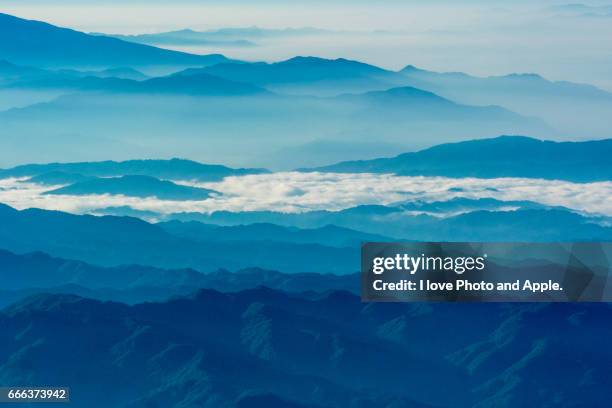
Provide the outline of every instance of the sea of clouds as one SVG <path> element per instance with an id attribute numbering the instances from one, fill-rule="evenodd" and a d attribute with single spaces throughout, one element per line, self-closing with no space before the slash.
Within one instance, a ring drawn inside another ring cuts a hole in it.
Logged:
<path id="1" fill-rule="evenodd" d="M 247 211 L 264 210 L 288 212 L 301 212 L 313 210 L 339 210 L 365 204 L 379 204 L 386 205 L 404 201 L 444 201 L 459 197 L 476 199 L 481 198 L 492 198 L 504 201 L 527 200 L 551 206 L 561 206 L 596 215 L 612 216 L 612 182 L 582 183 L 538 179 L 516 178 L 481 179 L 476 178 L 412 177 L 377 174 L 351 174 L 281 172 L 270 174 L 229 177 L 220 182 L 202 183 L 179 181 L 180 184 L 209 188 L 222 193 L 202 201 L 172 201 L 153 198 L 138 198 L 119 195 L 89 195 L 85 196 L 47 195 L 42 193 L 59 187 L 33 184 L 24 179 L 0 179 L 0 202 L 18 209 L 35 208 L 64 211 L 74 213 L 92 213 L 107 207 L 129 206 L 135 209 L 165 214 L 180 212 Z"/>

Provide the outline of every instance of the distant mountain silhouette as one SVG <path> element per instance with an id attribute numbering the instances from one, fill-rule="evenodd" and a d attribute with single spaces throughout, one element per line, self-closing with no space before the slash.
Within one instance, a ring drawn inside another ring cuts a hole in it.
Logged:
<path id="1" fill-rule="evenodd" d="M 540 120 L 516 114 L 499 107 L 460 104 L 426 91 L 388 83 L 373 88 L 386 90 L 346 95 L 346 80 L 330 79 L 345 84 L 325 97 L 289 95 L 274 87 L 249 84 L 249 78 L 236 79 L 211 75 L 199 69 L 191 73 L 183 73 L 140 81 L 123 79 L 64 75 L 15 81 L 2 87 L 9 92 L 20 92 L 31 99 L 32 91 L 61 95 L 44 102 L 0 112 L 0 160 L 7 163 L 37 162 L 45 160 L 80 161 L 96 152 L 95 158 L 115 157 L 154 156 L 163 151 L 175 156 L 192 156 L 196 151 L 199 157 L 236 163 L 264 163 L 279 168 L 317 166 L 359 157 L 373 158 L 438 143 L 500 134 L 536 134 L 547 137 L 555 131 Z M 344 75 L 343 69 L 356 65 L 355 81 L 360 82 L 363 75 L 378 75 L 379 68 L 350 61 L 342 62 L 331 61 L 323 64 L 340 65 L 338 74 L 323 68 L 320 75 Z M 295 70 L 311 75 L 310 62 L 283 62 L 283 69 L 295 76 Z M 322 141 L 329 144 L 323 155 L 306 146 Z M 348 90 L 362 92 L 372 88 L 351 86 Z M 324 81 L 317 84 L 327 90 L 336 87 Z M 26 149 L 28 143 L 40 146 L 39 150 Z M 72 149 L 62 149 L 63 143 L 71 143 Z M 202 135 L 208 136 L 206 146 L 201 143 Z M 419 135 L 427 134 L 427 144 Z M 307 80 L 300 85 L 311 87 Z M 73 143 L 77 136 L 80 143 Z M 377 143 L 371 140 L 375 134 Z"/>
<path id="2" fill-rule="evenodd" d="M 492 178 L 501 177 L 525 177 L 566 180 L 579 182 L 607 181 L 612 179 L 612 163 L 609 159 L 612 155 L 612 139 L 583 142 L 561 142 L 543 141 L 527 137 L 513 136 L 505 136 L 496 138 L 440 145 L 417 152 L 403 154 L 393 158 L 346 162 L 315 169 L 319 171 L 342 172 L 353 172 L 394 173 L 400 175 L 427 175 L 432 176 Z"/>
<path id="3" fill-rule="evenodd" d="M 91 76 L 103 78 L 112 78 L 127 79 L 141 81 L 149 78 L 150 77 L 141 72 L 130 67 L 117 67 L 115 68 L 111 68 L 98 71 L 86 71 L 64 70 L 59 71 L 59 73 L 66 73 L 71 75 L 84 77 Z"/>
<path id="4" fill-rule="evenodd" d="M 57 27 L 43 22 L 27 20 L 5 14 L 0 14 L 0 37 L 12 39 L 0 43 L 0 59 L 5 59 L 18 64 L 33 65 L 43 67 L 111 67 L 130 66 L 134 67 L 143 66 L 203 66 L 230 61 L 221 55 L 208 55 L 202 56 L 161 49 L 145 45 L 131 43 L 114 38 L 90 35 L 69 29 Z"/>
<path id="5" fill-rule="evenodd" d="M 472 407 L 481 403 L 498 407 L 538 407 L 549 403 L 552 393 L 567 406 L 607 406 L 607 395 L 600 390 L 612 387 L 608 373 L 612 360 L 609 348 L 611 308 L 604 304 L 541 304 L 534 306 L 503 304 L 363 304 L 358 296 L 339 291 L 301 297 L 262 287 L 230 294 L 204 290 L 192 296 L 159 303 L 146 303 L 132 306 L 92 300 L 70 295 L 37 295 L 5 308 L 0 314 L 0 381 L 30 385 L 52 383 L 70 384 L 72 403 L 79 407 L 98 408 L 113 406 L 145 407 L 232 406 L 257 401 L 273 406 L 370 407 Z"/>
<path id="6" fill-rule="evenodd" d="M 379 235 L 363 233 L 355 230 L 329 225 L 313 229 L 300 229 L 293 227 L 284 227 L 269 223 L 259 223 L 246 225 L 228 226 L 227 227 L 205 224 L 194 221 L 188 222 L 171 221 L 157 224 L 166 231 L 177 236 L 197 241 L 235 241 L 239 240 L 252 241 L 270 241 L 319 244 L 329 246 L 345 247 L 350 246 L 358 246 L 365 242 L 378 241 L 382 242 L 391 240 L 390 238 Z"/>
<path id="7" fill-rule="evenodd" d="M 181 159 L 172 159 L 170 160 L 134 160 L 117 162 L 117 161 L 68 163 L 33 164 L 18 166 L 10 169 L 0 170 L 0 178 L 17 177 L 26 177 L 39 176 L 53 172 L 76 174 L 91 177 L 115 177 L 127 175 L 137 175 L 148 176 L 162 179 L 181 180 L 214 181 L 221 181 L 224 177 L 267 173 L 266 169 L 241 168 L 235 169 L 220 165 L 203 164 L 193 161 Z"/>
<path id="8" fill-rule="evenodd" d="M 547 209 L 548 207 L 542 204 L 530 201 L 505 201 L 489 198 L 472 199 L 460 197 L 457 197 L 446 201 L 438 201 L 432 202 L 407 200 L 406 202 L 393 204 L 395 206 L 408 211 L 438 214 L 442 216 L 478 211 L 499 211 L 517 209 Z"/>
<path id="9" fill-rule="evenodd" d="M 124 35 L 116 34 L 97 34 L 117 38 L 125 41 L 156 46 L 211 46 L 234 47 L 251 47 L 257 45 L 253 42 L 242 38 L 223 38 L 216 32 L 208 32 L 196 31 L 189 29 L 183 29 L 174 31 L 146 34 Z"/>
<path id="10" fill-rule="evenodd" d="M 0 60 L 0 84 L 5 81 L 16 80 L 18 79 L 35 77 L 48 75 L 49 71 L 33 67 L 29 67 L 17 65 L 5 60 Z"/>
<path id="11" fill-rule="evenodd" d="M 19 255 L 0 249 L 0 278 L 4 279 L 0 292 L 0 308 L 33 294 L 41 292 L 75 294 L 102 300 L 110 300 L 133 304 L 148 301 L 165 300 L 173 296 L 190 294 L 201 288 L 209 288 L 226 292 L 230 292 L 255 288 L 262 285 L 290 292 L 301 293 L 310 291 L 321 292 L 332 290 L 348 290 L 354 293 L 359 293 L 359 279 L 357 275 L 325 275 L 313 273 L 299 273 L 291 274 L 255 268 L 246 269 L 235 272 L 220 270 L 205 274 L 192 269 L 164 269 L 147 266 L 129 265 L 114 267 L 99 267 L 84 262 L 51 257 L 41 252 L 28 253 Z"/>
<path id="12" fill-rule="evenodd" d="M 100 194 L 122 195 L 132 197 L 154 197 L 163 200 L 176 200 L 180 201 L 199 200 L 204 200 L 215 194 L 220 194 L 213 190 L 181 185 L 165 180 L 160 180 L 154 177 L 138 175 L 126 175 L 126 176 L 103 178 L 97 178 L 80 181 L 70 185 L 43 193 L 46 195 L 85 195 Z"/>
<path id="13" fill-rule="evenodd" d="M 399 72 L 405 77 L 404 84 L 427 90 L 461 103 L 475 105 L 492 104 L 502 106 L 520 114 L 537 116 L 558 129 L 557 133 L 568 137 L 588 134 L 590 138 L 610 137 L 607 118 L 612 114 L 612 93 L 602 90 L 591 85 L 560 81 L 550 81 L 537 74 L 513 74 L 501 76 L 477 77 L 458 72 L 442 73 L 427 71 L 410 65 Z"/>
<path id="14" fill-rule="evenodd" d="M 395 207 L 372 205 L 361 206 L 338 211 L 314 211 L 299 213 L 287 213 L 267 211 L 239 212 L 218 211 L 209 214 L 199 213 L 179 213 L 162 216 L 162 218 L 186 221 L 195 221 L 226 226 L 257 223 L 271 223 L 302 228 L 318 228 L 331 224 L 342 227 L 394 238 L 394 240 L 405 240 L 435 242 L 455 241 L 466 242 L 486 241 L 499 242 L 537 242 L 606 241 L 612 239 L 612 230 L 606 217 L 587 217 L 562 208 L 553 208 L 525 203 L 510 202 L 505 206 L 502 201 L 497 204 L 472 202 L 462 205 L 456 202 L 448 205 L 441 203 L 434 203 L 425 211 L 414 205 L 400 203 Z M 429 212 L 434 214 L 420 214 L 420 212 Z"/>
<path id="15" fill-rule="evenodd" d="M 339 99 L 363 105 L 362 109 L 356 116 L 369 115 L 366 117 L 382 117 L 386 119 L 392 118 L 404 120 L 411 118 L 418 120 L 426 119 L 443 121 L 460 120 L 501 121 L 527 121 L 529 120 L 498 106 L 471 106 L 459 104 L 427 91 L 411 87 L 400 87 L 382 91 L 374 91 L 361 94 L 338 96 Z"/>
<path id="16" fill-rule="evenodd" d="M 154 78 L 141 83 L 140 92 L 162 92 L 187 94 L 224 96 L 256 94 L 265 93 L 264 89 L 246 83 L 233 81 L 212 75 L 205 74 L 189 75 L 173 75 L 165 77 Z"/>
<path id="17" fill-rule="evenodd" d="M 23 81 L 17 81 L 7 85 L 7 89 L 34 89 L 38 90 L 53 89 L 80 91 L 101 91 L 111 93 L 143 94 L 225 96 L 263 94 L 267 92 L 263 89 L 249 84 L 236 82 L 212 75 L 202 74 L 186 76 L 182 75 L 173 75 L 142 80 L 126 79 L 132 75 L 112 70 L 94 72 L 90 75 L 76 72 L 64 73 L 51 72 L 46 76 L 38 76 L 33 79 L 27 79 Z"/>
<path id="18" fill-rule="evenodd" d="M 275 83 L 303 82 L 318 81 L 334 79 L 348 80 L 358 78 L 369 78 L 376 75 L 383 76 L 390 72 L 372 65 L 340 58 L 333 60 L 314 57 L 295 57 L 288 60 L 275 63 L 224 63 L 204 68 L 192 68 L 182 71 L 181 75 L 191 75 L 203 73 L 219 76 L 233 80 L 263 85 Z"/>
<path id="19" fill-rule="evenodd" d="M 60 185 L 71 184 L 93 179 L 91 176 L 85 176 L 81 174 L 75 173 L 68 173 L 61 171 L 52 171 L 45 173 L 39 174 L 35 176 L 30 177 L 27 181 L 32 183 L 44 185 Z"/>
<path id="20" fill-rule="evenodd" d="M 610 93 L 591 85 L 575 83 L 564 81 L 550 81 L 537 74 L 512 74 L 500 76 L 478 77 L 459 72 L 442 73 L 424 70 L 410 65 L 399 71 L 405 76 L 416 86 L 423 86 L 427 89 L 445 94 L 452 92 L 455 96 L 459 96 L 458 92 L 463 92 L 471 89 L 474 93 L 471 97 L 483 97 L 482 91 L 489 93 L 494 100 L 502 96 L 497 92 L 508 92 L 508 99 L 514 94 L 522 94 L 534 96 L 570 97 L 574 98 L 578 97 L 597 98 L 609 101 L 612 97 Z M 466 98 L 471 96 L 465 94 Z"/>
<path id="21" fill-rule="evenodd" d="M 288 60 L 274 63 L 222 63 L 202 68 L 192 68 L 185 70 L 180 74 L 189 75 L 205 73 L 225 78 L 230 80 L 250 83 L 265 87 L 271 90 L 293 94 L 301 94 L 325 96 L 333 96 L 343 93 L 386 89 L 401 85 L 405 79 L 402 75 L 368 64 L 341 58 L 333 60 L 315 57 L 307 57 L 299 56 Z"/>
<path id="22" fill-rule="evenodd" d="M 358 272 L 358 247 L 332 247 L 316 244 L 244 240 L 237 233 L 235 241 L 220 241 L 213 239 L 206 241 L 196 241 L 172 235 L 159 227 L 135 218 L 105 216 L 75 215 L 61 212 L 32 209 L 18 211 L 0 203 L 0 248 L 17 253 L 40 251 L 58 257 L 78 260 L 102 266 L 118 266 L 128 264 L 136 264 L 167 269 L 193 268 L 203 272 L 210 272 L 223 268 L 234 271 L 251 267 L 257 267 L 291 273 L 306 272 L 348 274 Z"/>
<path id="23" fill-rule="evenodd" d="M 326 35 L 334 32 L 332 31 L 308 27 L 300 28 L 292 28 L 276 29 L 253 27 L 236 27 L 232 28 L 223 28 L 214 30 L 198 31 L 190 29 L 184 29 L 172 31 L 147 34 L 135 34 L 131 35 L 111 34 L 96 34 L 114 37 L 127 41 L 151 45 L 172 47 L 173 46 L 209 46 L 232 47 L 250 47 L 258 45 L 254 42 L 261 39 L 278 38 L 294 38 L 308 36 Z"/>

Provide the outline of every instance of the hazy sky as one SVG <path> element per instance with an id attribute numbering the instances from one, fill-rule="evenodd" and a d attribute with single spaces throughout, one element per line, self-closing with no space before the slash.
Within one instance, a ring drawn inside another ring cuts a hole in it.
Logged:
<path id="1" fill-rule="evenodd" d="M 384 30 L 393 33 L 384 35 L 334 36 L 260 44 L 260 47 L 192 50 L 202 52 L 218 51 L 233 57 L 251 60 L 278 60 L 297 55 L 316 55 L 326 57 L 344 57 L 361 60 L 389 68 L 400 68 L 409 64 L 440 71 L 462 71 L 479 75 L 493 75 L 514 72 L 537 72 L 551 79 L 563 79 L 591 83 L 612 90 L 612 2 L 595 1 L 567 6 L 558 1 L 485 1 L 335 0 L 302 2 L 241 0 L 209 1 L 181 0 L 170 2 L 158 0 L 137 1 L 35 0 L 2 0 L 0 11 L 26 18 L 37 19 L 80 30 L 113 33 L 147 33 L 186 28 L 202 30 L 229 27 L 257 26 L 271 28 L 300 27 L 306 26 L 337 30 L 362 31 Z"/>

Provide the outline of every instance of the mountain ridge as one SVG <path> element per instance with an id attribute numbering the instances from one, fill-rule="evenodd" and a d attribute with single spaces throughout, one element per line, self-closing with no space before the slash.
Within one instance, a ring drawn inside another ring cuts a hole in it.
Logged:
<path id="1" fill-rule="evenodd" d="M 392 173 L 400 175 L 411 175 L 494 178 L 501 177 L 529 177 L 584 182 L 605 181 L 612 180 L 612 163 L 608 159 L 612 154 L 612 139 L 575 142 L 560 142 L 546 141 L 523 136 L 500 136 L 495 138 L 475 140 L 437 145 L 420 151 L 405 153 L 394 157 L 369 160 L 343 162 L 328 166 L 310 169 L 302 169 L 302 171 L 313 171 L 349 173 L 354 172 Z"/>
<path id="2" fill-rule="evenodd" d="M 130 175 L 142 175 L 165 179 L 181 180 L 218 181 L 226 177 L 253 174 L 262 174 L 269 173 L 267 169 L 257 168 L 232 168 L 216 164 L 207 164 L 185 159 L 174 158 L 169 160 L 149 159 L 118 161 L 111 160 L 103 161 L 77 162 L 61 163 L 57 162 L 44 164 L 29 164 L 16 166 L 8 169 L 0 170 L 0 178 L 17 177 L 31 177 L 53 172 L 59 172 L 84 176 L 107 177 Z"/>
<path id="3" fill-rule="evenodd" d="M 118 66 L 157 66 L 206 65 L 229 61 L 225 56 L 217 55 L 200 56 L 181 52 L 166 50 L 145 45 L 132 43 L 109 37 L 93 36 L 74 30 L 55 26 L 44 22 L 24 19 L 6 14 L 0 12 L 0 36 L 13 39 L 0 44 L 0 58 L 7 59 L 15 63 L 45 67 L 72 67 L 76 66 L 112 68 Z"/>

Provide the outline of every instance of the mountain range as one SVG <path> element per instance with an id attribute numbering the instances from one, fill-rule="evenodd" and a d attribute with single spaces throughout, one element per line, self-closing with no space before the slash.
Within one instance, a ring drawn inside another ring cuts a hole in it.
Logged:
<path id="1" fill-rule="evenodd" d="M 107 34 L 95 33 L 99 35 L 109 36 L 126 41 L 163 47 L 209 46 L 232 47 L 251 47 L 259 45 L 254 41 L 278 38 L 294 38 L 308 36 L 318 36 L 337 33 L 333 31 L 307 27 L 301 28 L 294 28 L 276 29 L 253 27 L 247 27 L 239 28 L 225 28 L 214 30 L 197 31 L 192 29 L 184 29 L 165 32 L 126 35 L 118 34 Z"/>
<path id="2" fill-rule="evenodd" d="M 205 200 L 215 194 L 220 195 L 216 191 L 208 189 L 176 184 L 170 181 L 158 179 L 150 176 L 134 175 L 127 175 L 127 176 L 104 178 L 95 178 L 78 181 L 72 184 L 42 193 L 45 195 L 101 195 L 105 194 L 144 198 L 149 197 L 154 197 L 163 200 L 190 201 L 197 200 Z"/>
<path id="3" fill-rule="evenodd" d="M 192 68 L 182 71 L 181 75 L 192 75 L 204 73 L 222 77 L 230 80 L 250 83 L 265 87 L 277 85 L 306 84 L 313 86 L 324 84 L 332 91 L 338 88 L 333 83 L 352 85 L 362 84 L 364 88 L 347 88 L 361 91 L 375 89 L 387 89 L 401 84 L 400 77 L 396 73 L 371 65 L 341 58 L 333 60 L 314 57 L 307 57 L 299 56 L 284 61 L 273 63 L 252 63 L 248 64 L 222 63 L 202 68 Z M 272 87 L 269 89 L 278 90 L 283 88 Z"/>
<path id="4" fill-rule="evenodd" d="M 285 227 L 270 223 L 258 223 L 243 225 L 223 226 L 192 221 L 184 222 L 175 220 L 155 224 L 173 235 L 196 241 L 234 241 L 238 239 L 246 241 L 260 241 L 287 242 L 307 244 L 317 244 L 334 247 L 358 247 L 364 242 L 375 241 L 388 242 L 391 238 L 375 234 L 370 234 L 331 225 L 327 225 L 317 228 L 310 228 L 302 229 L 294 227 Z"/>
<path id="5" fill-rule="evenodd" d="M 110 267 L 131 264 L 136 264 L 167 269 L 193 268 L 202 272 L 211 272 L 221 268 L 236 270 L 255 266 L 289 273 L 308 272 L 346 274 L 358 271 L 358 246 L 348 247 L 334 247 L 317 244 L 304 244 L 287 241 L 259 240 L 245 240 L 238 232 L 233 240 L 221 241 L 214 239 L 196 241 L 170 234 L 162 228 L 135 218 L 106 216 L 76 215 L 61 212 L 32 209 L 18 211 L 0 203 L 0 248 L 17 253 L 40 251 L 56 257 L 79 260 L 97 265 Z M 355 233 L 347 231 L 355 240 Z"/>
<path id="6" fill-rule="evenodd" d="M 269 172 L 265 169 L 245 168 L 231 168 L 220 165 L 204 164 L 189 160 L 175 158 L 170 160 L 143 160 L 88 162 L 64 163 L 35 164 L 21 165 L 10 169 L 0 170 L 0 179 L 12 177 L 21 178 L 26 177 L 45 176 L 42 181 L 49 185 L 47 177 L 54 172 L 60 178 L 62 172 L 65 178 L 70 178 L 69 174 L 87 177 L 116 177 L 130 175 L 148 176 L 160 179 L 206 181 L 219 181 L 226 177 L 233 176 L 241 176 L 251 174 L 263 174 Z"/>
<path id="7" fill-rule="evenodd" d="M 253 47 L 257 44 L 247 39 L 235 38 L 225 38 L 217 32 L 205 32 L 188 29 L 148 34 L 123 35 L 119 34 L 95 34 L 117 38 L 125 41 L 161 47 L 208 46 L 233 47 Z"/>
<path id="8" fill-rule="evenodd" d="M 56 257 L 72 259 L 107 267 L 134 264 L 167 269 L 191 268 L 204 272 L 211 272 L 222 268 L 233 270 L 255 267 L 293 273 L 313 272 L 318 273 L 351 274 L 359 270 L 359 244 L 373 239 L 386 241 L 413 240 L 430 242 L 451 241 L 475 242 L 479 241 L 542 242 L 565 241 L 607 241 L 612 239 L 612 228 L 593 219 L 562 209 L 529 209 L 509 211 L 475 211 L 445 218 L 427 215 L 416 215 L 400 208 L 377 206 L 363 206 L 336 212 L 319 211 L 293 214 L 266 212 L 240 213 L 214 212 L 210 214 L 176 214 L 166 217 L 173 219 L 236 226 L 217 229 L 219 240 L 214 227 L 190 223 L 152 224 L 131 217 L 78 215 L 35 209 L 19 211 L 0 204 L 0 248 L 20 254 L 36 251 L 44 252 Z M 263 222 L 308 229 L 304 231 L 260 225 L 238 226 Z"/>
<path id="9" fill-rule="evenodd" d="M 332 225 L 393 238 L 393 242 L 400 240 L 431 242 L 539 242 L 606 241 L 612 239 L 612 229 L 607 218 L 585 216 L 563 208 L 552 208 L 531 203 L 521 204 L 514 202 L 506 203 L 500 200 L 495 207 L 491 203 L 465 200 L 462 207 L 471 206 L 470 211 L 461 211 L 456 208 L 440 213 L 415 210 L 414 206 L 400 203 L 396 206 L 364 205 L 337 211 L 313 211 L 298 213 L 288 213 L 269 211 L 246 211 L 240 212 L 218 211 L 210 213 L 178 213 L 162 215 L 161 219 L 171 219 L 183 221 L 197 221 L 205 223 L 229 226 L 257 223 L 273 223 L 282 226 L 304 228 L 319 228 L 326 225 Z M 432 208 L 443 203 L 430 203 Z"/>
<path id="10" fill-rule="evenodd" d="M 167 50 L 120 40 L 115 38 L 90 35 L 69 29 L 57 27 L 43 22 L 23 19 L 6 14 L 0 13 L 0 36 L 11 39 L 0 44 L 0 59 L 5 59 L 17 64 L 32 65 L 40 67 L 61 68 L 72 68 L 76 67 L 91 68 L 110 68 L 127 66 L 136 67 L 161 67 L 202 66 L 230 61 L 221 55 L 206 55 L 202 56 Z"/>
<path id="11" fill-rule="evenodd" d="M 498 107 L 465 106 L 412 88 L 401 88 L 361 95 L 346 95 L 325 98 L 272 94 L 254 86 L 208 76 L 182 74 L 140 81 L 105 78 L 74 78 L 71 82 L 85 82 L 90 89 L 70 92 L 51 101 L 0 112 L 4 126 L 0 131 L 0 160 L 14 164 L 16 155 L 24 162 L 36 162 L 51 158 L 73 161 L 79 160 L 122 159 L 166 155 L 196 157 L 203 161 L 222 161 L 235 166 L 252 165 L 281 168 L 317 166 L 346 159 L 346 152 L 351 150 L 356 157 L 374 158 L 381 151 L 388 152 L 390 144 L 396 153 L 442 141 L 487 137 L 500 131 L 521 134 L 550 134 L 551 129 L 539 120 L 518 115 Z M 327 151 L 327 158 L 301 147 L 318 140 L 335 143 L 336 147 Z M 44 146 L 45 156 L 24 147 L 28 142 Z M 68 152 L 60 146 L 73 141 L 76 136 L 80 141 Z M 429 135 L 428 143 L 418 137 L 423 131 Z M 294 149 L 290 159 L 282 149 Z M 372 134 L 377 134 L 378 142 L 372 145 Z M 1 154 L 12 150 L 12 156 Z"/>
<path id="12" fill-rule="evenodd" d="M 21 81 L 16 81 L 6 86 L 5 89 L 35 89 L 39 90 L 52 89 L 68 91 L 102 92 L 136 94 L 202 95 L 207 96 L 226 96 L 245 95 L 265 93 L 265 90 L 249 84 L 236 82 L 206 74 L 200 74 L 187 77 L 179 75 L 172 75 L 147 79 L 126 79 L 135 75 L 117 73 L 116 77 L 104 73 L 108 71 L 99 71 L 90 76 L 86 73 L 78 75 L 53 72 L 46 76 L 37 76 L 33 79 Z"/>
<path id="13" fill-rule="evenodd" d="M 444 144 L 420 151 L 407 153 L 391 158 L 344 162 L 311 170 L 324 172 L 359 173 L 367 172 L 376 173 L 392 173 L 400 175 L 413 175 L 492 178 L 503 177 L 522 177 L 563 180 L 578 182 L 612 181 L 612 163 L 609 159 L 612 155 L 612 139 L 582 142 L 563 142 L 543 141 L 527 137 L 513 136 L 504 136 L 496 138 Z"/>
<path id="14" fill-rule="evenodd" d="M 192 269 L 162 269 L 148 266 L 126 265 L 115 267 L 99 267 L 80 261 L 55 258 L 40 252 L 36 252 L 19 255 L 0 249 L 0 277 L 4 280 L 0 292 L 0 308 L 36 293 L 53 293 L 76 294 L 105 301 L 109 300 L 132 304 L 148 301 L 165 300 L 178 295 L 188 295 L 202 288 L 208 288 L 226 292 L 252 289 L 262 285 L 292 293 L 323 292 L 330 290 L 347 290 L 359 293 L 359 280 L 357 275 L 325 275 L 313 273 L 298 273 L 290 274 L 256 268 L 245 269 L 234 272 L 219 270 L 204 274 Z"/>
<path id="15" fill-rule="evenodd" d="M 476 105 L 487 104 L 499 105 L 523 115 L 537 116 L 556 128 L 559 136 L 569 137 L 587 133 L 593 138 L 611 137 L 606 119 L 612 114 L 612 93 L 603 90 L 591 85 L 562 81 L 551 81 L 537 74 L 512 74 L 500 76 L 477 77 L 458 72 L 442 73 L 424 70 L 410 65 L 399 72 L 406 78 L 404 84 L 427 90 L 460 103 Z"/>
<path id="16" fill-rule="evenodd" d="M 363 304 L 356 295 L 340 291 L 304 296 L 261 288 L 226 294 L 210 290 L 160 303 L 146 303 L 129 306 L 119 303 L 95 301 L 72 295 L 35 295 L 0 311 L 0 381 L 29 385 L 55 383 L 70 384 L 72 404 L 79 407 L 224 406 L 261 406 L 276 401 L 276 406 L 341 407 L 399 406 L 404 407 L 541 406 L 555 400 L 554 406 L 605 406 L 609 400 L 603 390 L 611 386 L 608 374 L 612 356 L 606 341 L 612 334 L 608 321 L 612 310 L 605 304 L 544 304 L 532 305 L 492 304 Z M 549 366 L 559 368 L 550 376 Z"/>

